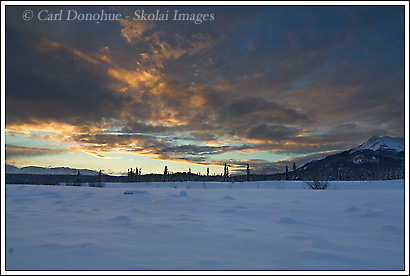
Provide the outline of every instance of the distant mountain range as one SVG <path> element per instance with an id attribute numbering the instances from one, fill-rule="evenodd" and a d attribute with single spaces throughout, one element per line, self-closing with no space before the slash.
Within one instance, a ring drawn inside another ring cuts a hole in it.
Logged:
<path id="1" fill-rule="evenodd" d="M 65 167 L 61 167 L 47 168 L 43 167 L 31 166 L 20 168 L 10 165 L 6 165 L 6 174 L 27 174 L 50 175 L 76 175 L 79 170 L 81 175 L 97 175 L 100 173 L 99 172 L 91 170 L 85 169 L 77 169 Z"/>

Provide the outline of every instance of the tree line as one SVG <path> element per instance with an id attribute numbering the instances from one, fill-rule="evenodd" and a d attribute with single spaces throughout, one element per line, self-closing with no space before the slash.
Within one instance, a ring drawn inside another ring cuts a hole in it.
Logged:
<path id="1" fill-rule="evenodd" d="M 291 171 L 287 165 L 284 173 L 266 174 L 251 173 L 250 163 L 246 165 L 245 173 L 239 174 L 231 174 L 229 170 L 229 165 L 225 162 L 223 172 L 219 173 L 211 173 L 208 167 L 205 174 L 195 173 L 191 171 L 191 167 L 187 172 L 169 172 L 168 166 L 165 166 L 163 174 L 142 174 L 142 168 L 129 168 L 126 176 L 115 176 L 103 174 L 101 169 L 97 175 L 81 175 L 79 170 L 76 175 L 48 175 L 26 174 L 6 174 L 6 184 L 18 183 L 35 184 L 51 184 L 66 183 L 69 185 L 80 186 L 84 183 L 88 183 L 92 186 L 99 187 L 103 186 L 103 182 L 180 182 L 191 181 L 232 182 L 259 181 L 280 181 L 284 180 L 295 181 L 358 181 L 385 180 L 404 179 L 405 172 L 404 165 L 387 167 L 383 165 L 362 166 L 350 167 L 326 167 L 304 168 L 306 167 L 297 168 L 294 162 Z"/>

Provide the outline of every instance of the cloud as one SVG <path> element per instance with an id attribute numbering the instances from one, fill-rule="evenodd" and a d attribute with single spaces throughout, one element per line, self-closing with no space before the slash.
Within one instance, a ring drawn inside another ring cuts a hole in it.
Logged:
<path id="1" fill-rule="evenodd" d="M 151 87 L 161 78 L 158 76 L 156 76 L 146 71 L 142 71 L 138 69 L 134 70 L 129 70 L 122 68 L 111 68 L 109 69 L 108 70 L 108 74 L 112 77 L 128 84 L 128 87 L 136 89 L 138 89 L 145 86 Z"/>
<path id="2" fill-rule="evenodd" d="M 164 67 L 164 63 L 172 60 L 176 60 L 185 55 L 189 56 L 201 54 L 216 46 L 223 39 L 220 37 L 216 39 L 209 35 L 199 32 L 188 35 L 183 34 L 178 31 L 171 36 L 164 30 L 158 28 L 159 23 L 154 23 L 154 21 L 134 20 L 134 14 L 131 18 L 120 20 L 121 31 L 121 35 L 126 38 L 127 42 L 143 49 L 145 49 L 138 54 L 142 62 L 149 62 L 160 68 Z M 123 12 L 130 12 L 126 10 Z"/>
<path id="3" fill-rule="evenodd" d="M 94 24 L 58 22 L 54 25 L 35 21 L 29 30 L 21 21 L 22 7 L 8 7 L 6 30 L 6 135 L 20 135 L 37 139 L 59 142 L 70 142 L 70 150 L 79 150 L 101 157 L 110 152 L 131 152 L 165 160 L 176 160 L 201 164 L 216 164 L 223 160 L 223 154 L 239 152 L 245 150 L 254 153 L 264 152 L 303 155 L 300 160 L 307 160 L 315 155 L 356 146 L 373 135 L 404 136 L 404 88 L 402 8 L 397 7 L 205 7 L 181 7 L 181 12 L 215 13 L 215 21 L 198 24 L 187 22 L 134 21 L 130 19 L 99 25 Z M 278 171 L 284 164 L 261 159 L 253 162 L 258 171 Z M 133 8 L 127 7 L 112 8 L 132 15 Z M 173 10 L 174 7 L 146 7 L 147 12 L 158 9 Z M 240 160 L 231 160 L 241 167 L 244 163 Z M 20 21 L 13 17 L 20 13 Z"/>
<path id="4" fill-rule="evenodd" d="M 286 107 L 286 104 L 280 104 L 270 101 L 270 102 L 266 100 L 261 97 L 249 97 L 236 100 L 231 103 L 228 115 L 233 118 L 239 118 L 246 121 L 253 122 L 251 121 L 268 122 L 294 123 L 306 121 L 307 116 L 300 113 L 293 109 Z"/>
<path id="5" fill-rule="evenodd" d="M 106 118 L 117 117 L 121 108 L 127 101 L 126 95 L 118 94 L 109 87 L 113 84 L 107 81 L 106 73 L 99 63 L 89 61 L 94 59 L 69 48 L 62 46 L 51 52 L 40 52 L 35 49 L 30 49 L 29 45 L 38 43 L 42 43 L 41 39 L 8 27 L 6 48 L 8 57 L 6 66 L 8 71 L 6 89 L 6 125 L 18 124 L 39 121 L 63 122 L 75 125 L 98 123 Z M 25 43 L 26 39 L 30 41 L 30 44 Z M 80 54 L 80 59 L 77 58 Z"/>
<path id="6" fill-rule="evenodd" d="M 122 29 L 121 30 L 121 35 L 127 39 L 125 40 L 129 43 L 135 43 L 144 40 L 144 34 L 148 31 L 154 28 L 154 23 L 150 21 L 136 20 L 121 19 L 119 22 Z"/>
<path id="7" fill-rule="evenodd" d="M 63 150 L 58 150 L 47 148 L 36 148 L 19 146 L 7 145 L 5 147 L 6 158 L 7 162 L 14 159 L 24 157 L 32 157 L 36 156 L 53 155 L 60 154 L 66 152 Z"/>
<path id="8" fill-rule="evenodd" d="M 302 131 L 297 129 L 293 128 L 286 127 L 281 125 L 277 126 L 278 125 L 273 125 L 259 124 L 261 125 L 253 126 L 249 127 L 245 132 L 247 137 L 251 139 L 268 140 L 277 140 L 275 141 L 289 139 L 297 135 Z"/>

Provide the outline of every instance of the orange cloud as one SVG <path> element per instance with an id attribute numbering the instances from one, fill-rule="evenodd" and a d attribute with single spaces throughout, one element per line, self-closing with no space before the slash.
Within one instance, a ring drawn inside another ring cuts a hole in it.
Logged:
<path id="1" fill-rule="evenodd" d="M 126 83 L 132 88 L 139 88 L 142 86 L 150 86 L 148 87 L 154 86 L 154 85 L 160 78 L 160 76 L 155 75 L 151 74 L 146 71 L 141 71 L 137 69 L 134 71 L 129 70 L 122 68 L 112 68 L 108 69 L 108 74 L 112 77 Z"/>
<path id="2" fill-rule="evenodd" d="M 184 55 L 190 56 L 204 52 L 218 45 L 223 38 L 214 39 L 210 36 L 201 33 L 195 34 L 188 38 L 182 35 L 178 32 L 173 37 L 176 42 L 176 46 L 170 43 L 164 38 L 168 35 L 161 31 L 156 31 L 147 35 L 147 31 L 154 29 L 155 25 L 153 22 L 147 21 L 136 21 L 129 19 L 124 19 L 120 20 L 121 34 L 130 44 L 142 43 L 146 43 L 150 46 L 149 51 L 140 54 L 144 60 L 153 62 L 158 67 L 164 67 L 164 62 L 170 60 L 174 60 L 178 59 Z"/>
<path id="3" fill-rule="evenodd" d="M 60 48 L 61 46 L 60 44 L 54 41 L 41 38 L 43 39 L 41 39 L 37 41 L 30 41 L 29 43 L 31 47 L 40 52 L 48 52 L 56 50 Z"/>
<path id="4" fill-rule="evenodd" d="M 96 64 L 100 64 L 101 63 L 97 60 L 93 58 L 89 55 L 87 55 L 78 50 L 73 50 L 73 53 L 77 56 L 90 63 Z"/>

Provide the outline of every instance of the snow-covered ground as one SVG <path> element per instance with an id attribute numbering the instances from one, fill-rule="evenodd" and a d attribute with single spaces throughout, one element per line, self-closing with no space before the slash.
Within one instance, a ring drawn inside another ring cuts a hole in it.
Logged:
<path id="1" fill-rule="evenodd" d="M 404 180 L 371 182 L 332 182 L 327 190 L 309 190 L 305 183 L 286 181 L 277 182 L 219 183 L 188 182 L 172 183 L 106 183 L 105 188 L 33 185 L 6 185 L 6 270 L 254 270 L 404 270 Z"/>

